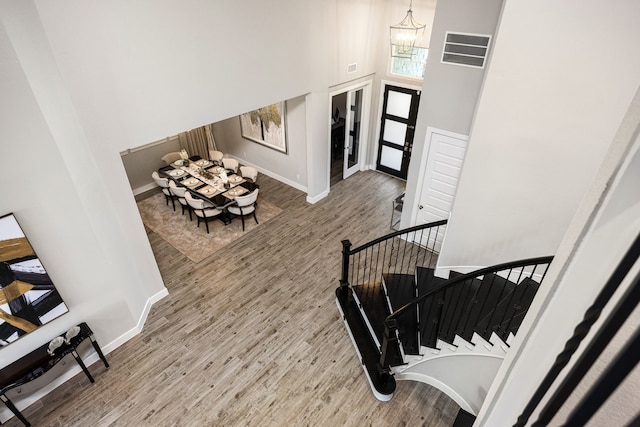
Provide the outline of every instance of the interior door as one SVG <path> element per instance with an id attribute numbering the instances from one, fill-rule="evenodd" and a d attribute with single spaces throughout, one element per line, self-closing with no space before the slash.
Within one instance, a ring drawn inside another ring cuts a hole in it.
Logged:
<path id="1" fill-rule="evenodd" d="M 406 180 L 410 160 L 417 117 L 420 94 L 418 90 L 385 85 L 377 162 L 377 169 L 381 171 Z"/>
<path id="2" fill-rule="evenodd" d="M 418 205 L 418 211 L 416 225 L 418 225 L 449 218 L 454 202 L 458 181 L 467 147 L 468 137 L 464 135 L 429 128 L 427 135 L 428 151 L 424 177 Z M 424 242 L 425 245 L 435 245 L 435 250 L 439 252 L 444 236 L 445 229 L 441 228 L 437 236 L 430 236 L 436 241 Z"/>
<path id="3" fill-rule="evenodd" d="M 344 149 L 343 180 L 360 170 L 360 151 L 362 112 L 363 94 L 365 89 L 361 88 L 347 92 L 347 108 Z"/>

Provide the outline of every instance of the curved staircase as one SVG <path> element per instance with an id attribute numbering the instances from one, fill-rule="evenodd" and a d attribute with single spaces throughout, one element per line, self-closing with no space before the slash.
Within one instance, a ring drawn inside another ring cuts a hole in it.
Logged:
<path id="1" fill-rule="evenodd" d="M 447 221 L 439 221 L 395 232 L 353 249 L 349 241 L 343 241 L 343 261 L 340 287 L 336 291 L 337 305 L 358 354 L 374 395 L 384 402 L 393 396 L 396 380 L 411 380 L 425 382 L 441 390 L 455 400 L 464 412 L 476 414 L 525 315 L 553 257 L 541 257 L 506 263 L 463 274 L 452 271 L 447 279 L 436 276 L 436 263 Z"/>

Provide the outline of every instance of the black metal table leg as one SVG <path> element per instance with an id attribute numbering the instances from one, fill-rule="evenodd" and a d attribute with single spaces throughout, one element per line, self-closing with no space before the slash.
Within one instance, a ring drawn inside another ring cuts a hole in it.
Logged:
<path id="1" fill-rule="evenodd" d="M 80 366 L 86 375 L 89 379 L 91 383 L 95 382 L 94 378 L 93 378 L 82 360 L 77 352 L 78 351 L 73 350 L 72 353 L 76 361 Z"/>
<path id="2" fill-rule="evenodd" d="M 13 413 L 25 426 L 32 426 L 29 422 L 21 413 L 11 401 L 3 393 L 0 397 L 0 398 L 3 402 Z"/>
<path id="3" fill-rule="evenodd" d="M 92 334 L 90 338 L 93 346 L 100 358 L 103 362 L 106 368 L 109 368 L 109 364 L 100 347 L 95 339 Z"/>

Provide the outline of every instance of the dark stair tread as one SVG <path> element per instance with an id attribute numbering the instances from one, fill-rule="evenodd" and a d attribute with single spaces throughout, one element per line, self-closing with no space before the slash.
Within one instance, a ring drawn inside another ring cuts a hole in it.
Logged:
<path id="1" fill-rule="evenodd" d="M 416 298 L 415 279 L 414 275 L 408 274 L 403 274 L 383 273 L 383 279 L 387 295 L 391 304 L 391 311 L 394 311 L 402 307 L 415 298 Z"/>
<path id="2" fill-rule="evenodd" d="M 388 297 L 393 311 L 397 310 L 405 305 L 416 297 L 415 290 L 415 276 L 406 274 L 383 274 L 383 278 Z M 419 350 L 418 331 L 417 326 L 418 320 L 416 307 L 410 309 L 396 318 L 398 326 L 399 337 L 406 354 L 418 354 Z"/>
<path id="3" fill-rule="evenodd" d="M 351 295 L 351 289 L 344 294 L 342 288 L 336 288 L 336 296 L 352 335 L 361 357 L 361 362 L 364 366 L 375 389 L 380 393 L 385 395 L 389 395 L 393 393 L 396 387 L 395 380 L 392 375 L 380 375 L 378 371 L 378 366 L 380 358 L 380 352 L 371 336 L 367 327 L 356 304 Z M 397 345 L 394 341 L 387 349 L 395 354 L 396 359 L 400 358 L 400 353 Z"/>
<path id="4" fill-rule="evenodd" d="M 443 301 L 444 304 L 440 328 L 442 332 L 440 338 L 444 341 L 452 345 L 455 337 L 454 331 L 456 324 L 456 320 L 453 315 L 456 307 L 453 301 L 455 301 L 463 295 L 461 286 L 456 290 L 450 288 L 444 292 Z M 464 274 L 451 269 L 449 276 L 449 281 Z M 475 287 L 479 286 L 481 282 L 477 281 Z M 472 286 L 468 286 L 467 289 L 475 288 Z M 435 346 L 435 336 L 432 340 Z M 474 293 L 466 292 L 471 295 Z"/>
<path id="5" fill-rule="evenodd" d="M 476 417 L 466 411 L 462 409 L 460 409 L 452 427 L 472 427 L 476 419 Z"/>
<path id="6" fill-rule="evenodd" d="M 461 328 L 465 325 L 462 321 L 466 318 L 471 301 L 478 290 L 481 286 L 481 280 L 474 278 L 470 278 L 442 291 L 433 299 L 427 299 L 421 307 L 421 313 L 420 320 L 423 346 L 435 347 L 438 338 L 452 345 L 456 334 L 462 334 Z"/>
<path id="7" fill-rule="evenodd" d="M 420 304 L 419 310 L 421 338 L 421 343 L 430 347 L 435 347 L 437 339 L 438 330 L 441 324 L 442 318 L 442 304 L 439 304 L 441 297 L 429 298 Z M 418 291 L 419 295 L 423 295 L 448 280 L 434 275 L 435 269 L 424 267 L 417 267 L 416 274 L 418 285 Z"/>
<path id="8" fill-rule="evenodd" d="M 435 271 L 434 269 L 425 267 L 418 267 L 416 270 L 416 274 L 418 291 L 418 295 L 422 295 L 434 288 L 445 282 L 448 279 L 441 278 L 434 275 Z"/>
<path id="9" fill-rule="evenodd" d="M 361 304 L 364 312 L 377 338 L 379 343 L 382 343 L 384 332 L 384 322 L 389 313 L 383 288 L 380 283 L 369 284 L 353 286 L 352 288 Z"/>
<path id="10" fill-rule="evenodd" d="M 495 331 L 504 341 L 511 332 L 515 335 L 539 288 L 539 283 L 529 278 L 525 278 L 521 282 L 511 294 L 501 300 L 494 310 L 478 322 L 477 328 L 481 331 L 487 331 L 486 334 L 490 335 L 491 331 Z"/>
<path id="11" fill-rule="evenodd" d="M 464 319 L 464 325 L 463 330 L 458 332 L 459 335 L 468 341 L 470 341 L 474 333 L 477 329 L 478 322 L 492 312 L 493 312 L 498 304 L 516 289 L 516 284 L 496 274 L 485 274 L 482 280 L 482 283 L 467 308 L 467 313 Z M 488 335 L 481 334 L 485 339 L 489 339 L 490 335 L 490 331 Z"/>

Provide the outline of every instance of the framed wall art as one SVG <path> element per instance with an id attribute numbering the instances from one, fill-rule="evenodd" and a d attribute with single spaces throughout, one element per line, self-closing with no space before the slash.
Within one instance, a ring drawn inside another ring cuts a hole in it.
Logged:
<path id="1" fill-rule="evenodd" d="M 0 217 L 0 346 L 6 346 L 21 337 L 67 312 L 68 309 L 13 214 L 8 214 Z"/>
<path id="2" fill-rule="evenodd" d="M 244 138 L 266 146 L 280 152 L 287 153 L 286 118 L 285 101 L 263 107 L 240 115 L 241 135 Z"/>

